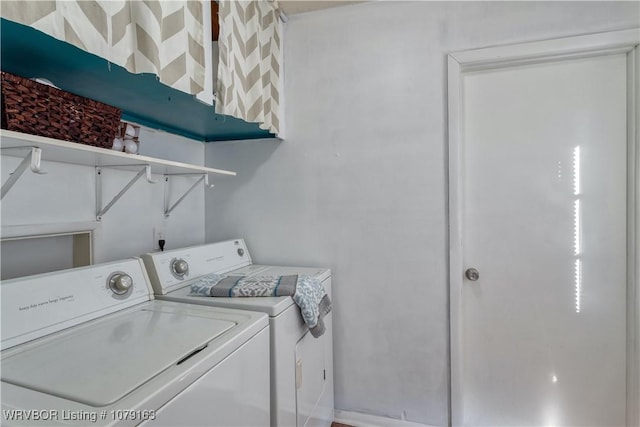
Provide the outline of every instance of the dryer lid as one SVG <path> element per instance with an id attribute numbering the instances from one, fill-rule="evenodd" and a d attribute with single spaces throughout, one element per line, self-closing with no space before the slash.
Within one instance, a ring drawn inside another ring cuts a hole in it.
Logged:
<path id="1" fill-rule="evenodd" d="M 301 275 L 312 276 L 322 281 L 326 280 L 331 274 L 331 270 L 326 268 L 316 267 L 283 266 L 264 265 L 253 264 L 252 265 L 240 268 L 226 274 L 229 275 L 267 276 Z"/>
<path id="2" fill-rule="evenodd" d="M 288 308 L 294 305 L 294 301 L 290 296 L 274 297 L 230 297 L 232 298 L 219 297 L 195 296 L 190 294 L 190 285 L 169 293 L 165 297 L 170 300 L 187 303 L 205 305 L 217 307 L 223 307 L 231 309 L 246 310 L 265 313 L 269 316 L 273 317 L 278 315 Z"/>
<path id="3" fill-rule="evenodd" d="M 293 300 L 290 296 L 272 297 L 242 297 L 232 298 L 214 297 L 194 296 L 190 294 L 191 290 L 190 286 L 196 279 L 185 283 L 184 287 L 180 288 L 168 293 L 166 296 L 170 300 L 195 304 L 208 305 L 227 308 L 262 312 L 272 317 L 277 316 L 294 304 Z M 253 264 L 226 273 L 227 275 L 248 276 L 272 276 L 295 275 L 308 275 L 316 277 L 323 282 L 331 275 L 330 269 L 309 267 L 293 267 L 279 266 L 257 265 Z"/>
<path id="4" fill-rule="evenodd" d="M 143 304 L 136 310 L 110 315 L 89 324 L 85 324 L 42 339 L 26 346 L 26 350 L 12 352 L 8 358 L 3 353 L 2 368 L 2 381 L 89 405 L 98 407 L 112 404 L 160 373 L 175 366 L 179 361 L 198 349 L 205 347 L 209 341 L 233 328 L 236 324 L 230 321 L 174 312 L 165 312 L 151 302 Z"/>

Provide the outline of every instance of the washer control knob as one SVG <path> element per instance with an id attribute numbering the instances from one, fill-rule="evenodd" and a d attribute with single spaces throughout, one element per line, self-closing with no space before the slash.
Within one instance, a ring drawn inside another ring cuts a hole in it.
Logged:
<path id="1" fill-rule="evenodd" d="M 237 252 L 240 257 L 242 257 L 243 256 L 245 252 L 243 248 L 238 248 Z"/>
<path id="2" fill-rule="evenodd" d="M 189 270 L 189 266 L 187 262 L 183 259 L 174 259 L 171 263 L 171 268 L 172 272 L 176 277 L 181 278 L 187 274 Z"/>
<path id="3" fill-rule="evenodd" d="M 132 277 L 125 273 L 118 272 L 113 274 L 112 274 L 108 280 L 108 286 L 115 294 L 120 295 L 126 294 L 133 286 L 133 281 Z"/>

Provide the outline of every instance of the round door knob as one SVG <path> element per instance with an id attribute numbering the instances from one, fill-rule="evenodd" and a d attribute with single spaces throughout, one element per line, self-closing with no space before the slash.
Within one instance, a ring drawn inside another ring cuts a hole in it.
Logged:
<path id="1" fill-rule="evenodd" d="M 470 268 L 465 271 L 465 275 L 468 280 L 473 281 L 477 281 L 479 278 L 479 273 L 477 269 L 473 268 Z"/>
<path id="2" fill-rule="evenodd" d="M 189 270 L 189 266 L 187 262 L 185 260 L 181 259 L 174 259 L 171 264 L 172 272 L 178 277 L 182 277 L 186 274 L 187 274 Z"/>
<path id="3" fill-rule="evenodd" d="M 118 295 L 122 295 L 126 293 L 131 289 L 133 285 L 133 281 L 132 277 L 125 273 L 113 273 L 108 280 L 108 286 L 114 293 Z"/>

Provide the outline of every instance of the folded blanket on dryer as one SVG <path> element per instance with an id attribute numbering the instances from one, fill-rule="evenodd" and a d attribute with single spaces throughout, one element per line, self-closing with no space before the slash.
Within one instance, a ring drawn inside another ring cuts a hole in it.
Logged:
<path id="1" fill-rule="evenodd" d="M 291 296 L 300 309 L 303 318 L 311 333 L 315 337 L 321 336 L 325 330 L 323 319 L 331 310 L 331 302 L 320 280 L 312 276 L 300 275 L 276 276 L 229 276 L 212 273 L 202 277 L 191 284 L 191 295 L 217 297 L 266 297 Z"/>

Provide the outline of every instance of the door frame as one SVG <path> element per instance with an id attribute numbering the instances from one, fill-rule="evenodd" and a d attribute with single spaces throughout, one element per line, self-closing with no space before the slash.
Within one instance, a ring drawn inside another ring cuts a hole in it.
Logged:
<path id="1" fill-rule="evenodd" d="M 463 425 L 462 361 L 463 347 L 462 315 L 463 261 L 463 175 L 464 171 L 463 146 L 463 95 L 462 78 L 466 72 L 499 69 L 511 66 L 620 53 L 627 53 L 627 103 L 628 107 L 627 134 L 628 183 L 627 202 L 627 225 L 628 229 L 627 252 L 627 388 L 627 426 L 640 425 L 640 328 L 640 249 L 640 186 L 637 182 L 640 172 L 640 28 L 624 30 L 457 52 L 448 55 L 448 158 L 449 174 L 448 178 L 449 260 L 449 376 L 450 382 L 449 399 L 449 425 L 458 426 Z"/>

